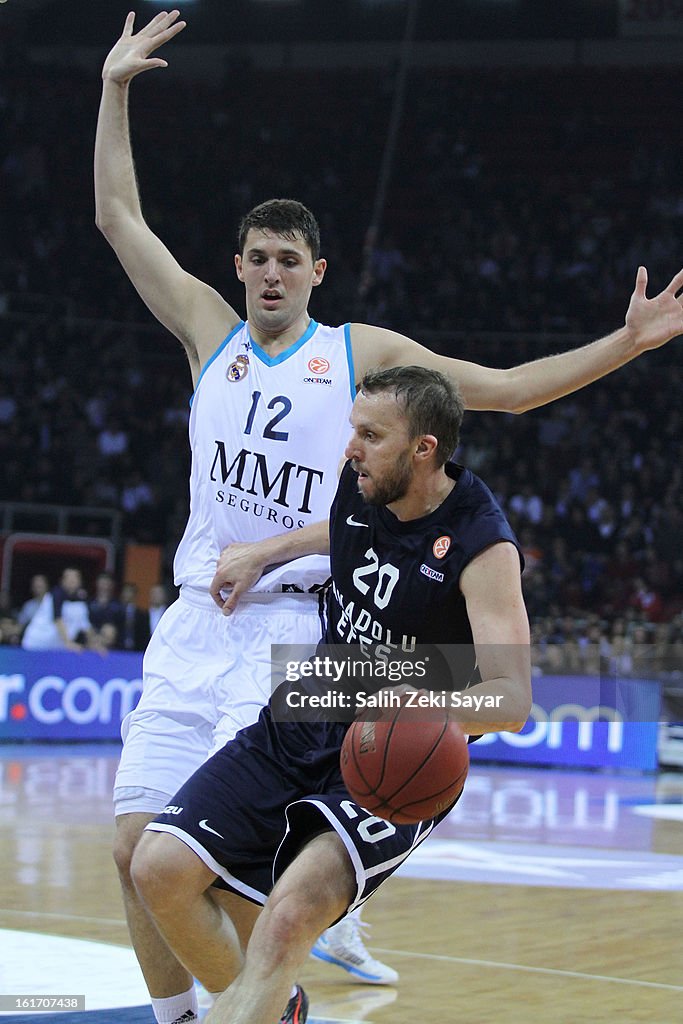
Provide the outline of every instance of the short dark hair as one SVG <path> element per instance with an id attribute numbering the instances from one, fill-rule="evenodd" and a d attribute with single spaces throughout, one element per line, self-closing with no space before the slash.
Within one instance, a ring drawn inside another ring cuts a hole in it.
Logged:
<path id="1" fill-rule="evenodd" d="M 247 233 L 251 229 L 270 231 L 275 234 L 293 240 L 297 234 L 301 236 L 311 251 L 313 262 L 319 258 L 320 248 L 320 231 L 318 223 L 312 212 L 297 200 L 285 199 L 271 199 L 256 206 L 242 218 L 238 231 L 238 250 L 240 254 L 244 251 Z"/>
<path id="2" fill-rule="evenodd" d="M 362 379 L 360 390 L 367 395 L 391 391 L 402 407 L 408 422 L 412 438 L 425 434 L 434 435 L 438 441 L 436 456 L 439 465 L 443 465 L 452 455 L 459 443 L 459 434 L 464 412 L 464 404 L 457 386 L 443 374 L 438 371 L 418 366 L 402 366 L 380 370 L 370 370 Z"/>

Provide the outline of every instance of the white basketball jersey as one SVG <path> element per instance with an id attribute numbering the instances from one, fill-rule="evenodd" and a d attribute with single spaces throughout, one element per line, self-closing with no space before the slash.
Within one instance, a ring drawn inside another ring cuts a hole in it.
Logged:
<path id="1" fill-rule="evenodd" d="M 240 323 L 205 365 L 193 396 L 189 426 L 192 461 L 190 481 L 190 516 L 174 562 L 175 583 L 209 588 L 220 551 L 231 542 L 252 542 L 326 519 L 336 490 L 338 465 L 350 434 L 349 417 L 355 391 L 349 324 L 334 329 L 312 321 L 301 338 L 281 354 L 271 358 L 251 339 L 247 323 Z M 329 559 L 312 554 L 268 570 L 253 589 L 257 591 L 277 591 L 294 586 L 307 590 L 329 578 Z"/>

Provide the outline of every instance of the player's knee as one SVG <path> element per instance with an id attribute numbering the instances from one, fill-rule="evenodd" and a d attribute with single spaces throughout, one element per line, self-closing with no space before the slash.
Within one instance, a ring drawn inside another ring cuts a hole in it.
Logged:
<path id="1" fill-rule="evenodd" d="M 131 878 L 140 899 L 154 915 L 173 913 L 177 909 L 186 905 L 189 894 L 194 890 L 194 881 L 190 870 L 194 861 L 199 862 L 181 841 L 170 835 L 154 832 L 145 832 L 136 846 L 131 865 Z"/>
<path id="2" fill-rule="evenodd" d="M 314 893 L 303 887 L 299 890 L 272 892 L 267 905 L 267 924 L 271 939 L 282 950 L 293 949 L 303 946 L 310 946 L 335 916 L 336 912 L 326 906 L 326 902 L 322 893 Z"/>
<path id="3" fill-rule="evenodd" d="M 130 883 L 130 871 L 134 853 L 148 819 L 137 822 L 126 821 L 125 819 L 118 818 L 116 832 L 112 851 L 114 861 L 121 879 L 125 883 Z"/>
<path id="4" fill-rule="evenodd" d="M 113 849 L 113 857 L 121 880 L 124 885 L 130 885 L 130 868 L 134 853 L 147 824 L 152 821 L 159 811 L 134 811 L 116 814 L 116 831 Z"/>

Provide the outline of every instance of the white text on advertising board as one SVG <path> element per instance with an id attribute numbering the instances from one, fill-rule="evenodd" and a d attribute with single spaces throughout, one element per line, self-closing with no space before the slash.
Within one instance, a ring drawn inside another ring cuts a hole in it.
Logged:
<path id="1" fill-rule="evenodd" d="M 624 718 L 617 709 L 604 705 L 588 707 L 576 703 L 559 705 L 548 713 L 534 702 L 528 720 L 532 727 L 529 731 L 521 733 L 509 733 L 489 734 L 478 741 L 480 745 L 495 742 L 496 738 L 510 746 L 518 748 L 530 748 L 545 744 L 548 749 L 559 749 L 563 743 L 564 723 L 568 721 L 578 723 L 577 728 L 576 746 L 578 750 L 587 751 L 593 748 L 595 733 L 594 724 L 598 721 L 607 721 L 607 750 L 613 753 L 623 750 L 624 734 Z"/>
<path id="2" fill-rule="evenodd" d="M 101 683 L 88 676 L 76 677 L 68 680 L 58 675 L 48 675 L 38 678 L 26 694 L 26 678 L 22 673 L 0 675 L 0 722 L 5 722 L 10 718 L 19 719 L 18 710 L 22 711 L 22 718 L 27 711 L 36 722 L 49 725 L 67 721 L 77 725 L 89 724 L 96 721 L 105 724 L 123 719 L 135 706 L 142 690 L 142 679 L 113 678 Z"/>

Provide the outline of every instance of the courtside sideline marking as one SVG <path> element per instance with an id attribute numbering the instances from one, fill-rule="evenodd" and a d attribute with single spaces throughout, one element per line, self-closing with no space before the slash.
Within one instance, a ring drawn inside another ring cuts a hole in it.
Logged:
<path id="1" fill-rule="evenodd" d="M 630 809 L 633 813 L 644 816 L 665 820 L 683 822 L 683 805 L 677 804 L 649 804 L 647 805 L 632 805 Z"/>
<path id="2" fill-rule="evenodd" d="M 683 986 L 677 985 L 579 972 L 557 969 L 539 967 L 480 959 L 464 958 L 455 956 L 423 953 L 376 947 L 372 947 L 372 952 L 397 956 L 426 959 L 479 966 L 515 970 L 523 972 L 544 974 L 597 981 L 604 981 L 612 983 L 680 992 L 683 992 Z"/>
<path id="3" fill-rule="evenodd" d="M 618 984 L 683 992 L 683 985 L 677 985 L 579 972 L 480 959 L 464 958 L 448 955 L 423 953 L 377 947 L 372 947 L 373 952 L 398 956 L 466 964 L 477 966 L 498 968 L 531 973 L 536 973 L 607 982 Z M 64 920 L 81 921 L 96 924 L 125 925 L 125 920 L 84 917 L 73 915 L 1 909 L 0 918 L 9 915 L 30 918 L 45 918 L 55 920 Z"/>

